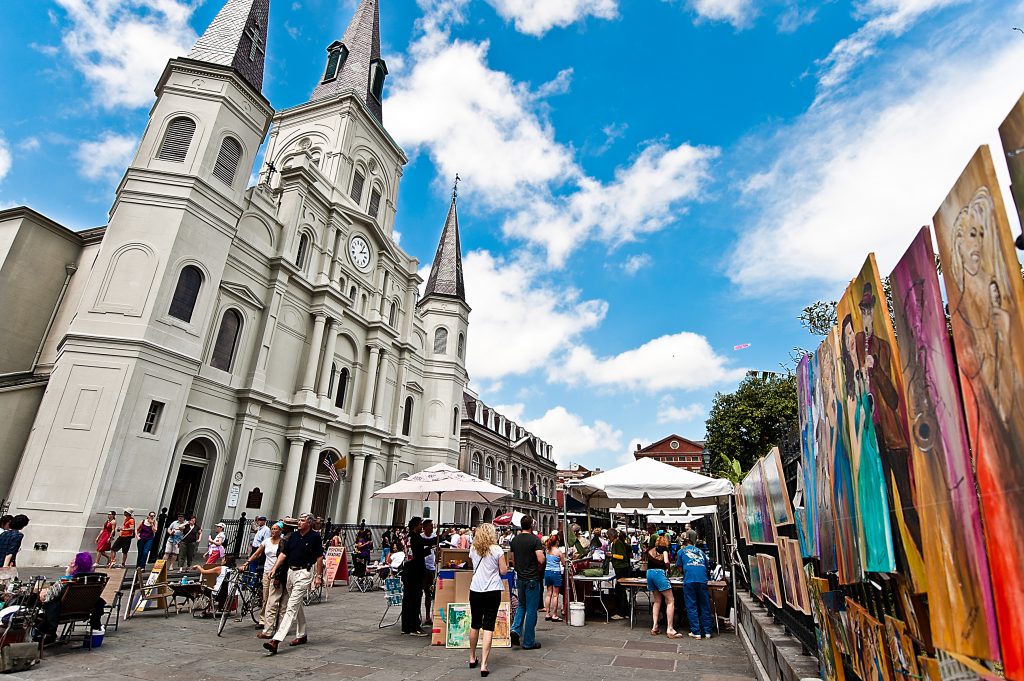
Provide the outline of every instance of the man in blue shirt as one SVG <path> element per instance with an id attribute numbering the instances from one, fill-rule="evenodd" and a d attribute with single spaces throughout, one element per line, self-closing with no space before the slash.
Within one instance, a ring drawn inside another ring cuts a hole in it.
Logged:
<path id="1" fill-rule="evenodd" d="M 684 597 L 690 629 L 690 637 L 698 639 L 703 638 L 710 639 L 713 626 L 708 587 L 708 576 L 709 568 L 707 555 L 700 549 L 693 545 L 687 536 L 683 534 L 683 548 L 678 552 L 676 564 L 683 569 Z"/>

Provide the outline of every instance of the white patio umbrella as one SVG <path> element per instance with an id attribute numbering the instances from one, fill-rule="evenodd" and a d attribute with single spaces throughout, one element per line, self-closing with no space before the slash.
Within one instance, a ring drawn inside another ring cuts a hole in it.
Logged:
<path id="1" fill-rule="evenodd" d="M 445 464 L 436 464 L 385 487 L 373 493 L 371 497 L 426 501 L 434 499 L 442 501 L 480 502 L 489 503 L 513 495 L 509 491 Z"/>
<path id="2" fill-rule="evenodd" d="M 733 485 L 728 480 L 708 477 L 649 458 L 643 458 L 600 474 L 579 480 L 571 489 L 572 495 L 592 508 L 613 508 L 617 505 L 636 507 L 648 506 L 656 509 L 677 508 L 682 504 L 691 505 L 714 503 L 728 498 L 733 493 Z"/>

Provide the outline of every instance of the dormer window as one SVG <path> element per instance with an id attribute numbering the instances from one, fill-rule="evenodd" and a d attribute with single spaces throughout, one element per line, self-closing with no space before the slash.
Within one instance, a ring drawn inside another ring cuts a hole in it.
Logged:
<path id="1" fill-rule="evenodd" d="M 341 69 L 348 54 L 348 49 L 340 42 L 336 41 L 328 47 L 328 58 L 323 79 L 325 83 L 336 79 Z"/>
<path id="2" fill-rule="evenodd" d="M 370 79 L 370 93 L 378 102 L 382 102 L 382 96 L 385 79 L 389 72 L 383 59 L 378 59 L 371 62 Z"/>

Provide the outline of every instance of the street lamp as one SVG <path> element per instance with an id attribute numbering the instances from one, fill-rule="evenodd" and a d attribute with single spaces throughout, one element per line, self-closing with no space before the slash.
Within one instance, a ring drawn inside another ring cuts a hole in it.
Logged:
<path id="1" fill-rule="evenodd" d="M 711 471 L 711 461 L 712 457 L 711 453 L 706 446 L 702 448 L 702 457 L 703 465 L 702 470 L 704 474 L 709 475 Z"/>

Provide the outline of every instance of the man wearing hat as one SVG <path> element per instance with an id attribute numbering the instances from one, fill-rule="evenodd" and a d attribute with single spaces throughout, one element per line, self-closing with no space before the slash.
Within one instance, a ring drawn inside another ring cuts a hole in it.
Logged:
<path id="1" fill-rule="evenodd" d="M 294 646 L 307 644 L 306 623 L 303 607 L 303 599 L 311 583 L 315 589 L 321 582 L 324 568 L 323 557 L 324 552 L 322 539 L 319 533 L 312 529 L 313 515 L 308 513 L 304 513 L 299 516 L 297 529 L 291 533 L 279 551 L 274 570 L 274 579 L 287 585 L 287 605 L 273 638 L 262 645 L 272 655 L 277 654 L 279 645 L 287 635 L 294 621 L 296 628 L 296 638 L 292 639 L 289 645 Z M 420 602 L 417 597 L 417 609 Z"/>
<path id="2" fill-rule="evenodd" d="M 179 553 L 179 546 L 181 542 L 183 534 L 183 529 L 187 524 L 184 513 L 179 512 L 175 521 L 171 522 L 167 530 L 167 536 L 164 549 L 164 556 L 168 563 L 168 569 L 173 570 L 176 568 L 176 564 Z"/>
<path id="3" fill-rule="evenodd" d="M 122 559 L 120 565 L 123 568 L 127 563 L 127 556 L 135 535 L 134 507 L 127 507 L 123 509 L 123 524 L 111 548 L 111 555 L 115 557 L 119 550 L 122 554 Z"/>
<path id="4" fill-rule="evenodd" d="M 270 528 L 267 524 L 267 517 L 263 515 L 256 516 L 254 527 L 254 534 L 251 543 L 252 550 L 254 551 L 260 547 L 266 539 L 270 537 L 271 533 Z M 262 577 L 264 562 L 264 556 L 261 554 L 257 561 L 251 564 L 252 569 Z"/>

